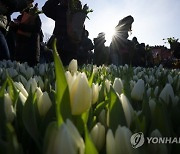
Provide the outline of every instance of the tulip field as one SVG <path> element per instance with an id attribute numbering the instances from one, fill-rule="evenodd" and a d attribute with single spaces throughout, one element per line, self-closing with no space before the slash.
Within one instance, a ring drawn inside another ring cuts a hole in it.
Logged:
<path id="1" fill-rule="evenodd" d="M 132 67 L 127 65 L 117 67 L 113 65 L 105 66 L 85 65 L 79 68 L 76 60 L 72 60 L 68 67 L 63 67 L 60 59 L 56 51 L 54 51 L 54 62 L 47 64 L 39 64 L 33 67 L 29 67 L 26 63 L 21 63 L 14 61 L 0 61 L 0 154 L 97 154 L 176 154 L 180 153 L 180 143 L 152 144 L 148 144 L 146 138 L 142 147 L 133 148 L 130 138 L 135 133 L 142 132 L 145 137 L 163 137 L 180 138 L 180 71 L 177 69 L 167 69 L 160 65 L 153 68 Z"/>

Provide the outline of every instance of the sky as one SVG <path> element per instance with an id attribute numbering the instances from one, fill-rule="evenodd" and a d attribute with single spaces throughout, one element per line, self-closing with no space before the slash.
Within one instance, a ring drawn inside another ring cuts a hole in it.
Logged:
<path id="1" fill-rule="evenodd" d="M 86 19 L 85 24 L 86 28 L 89 32 L 89 38 L 92 39 L 97 37 L 99 32 L 105 32 L 106 36 L 106 43 L 107 47 L 110 44 L 111 36 L 113 33 L 114 27 L 118 24 L 119 20 L 131 14 L 134 18 L 134 22 L 132 25 L 132 33 L 129 37 L 131 40 L 135 35 L 140 43 L 148 44 L 152 46 L 157 45 L 161 45 L 170 46 L 162 39 L 170 37 L 180 38 L 180 0 L 81 0 L 82 4 L 88 4 L 89 8 L 93 9 L 93 12 L 88 14 L 89 19 Z M 40 15 L 42 22 L 42 29 L 45 36 L 45 40 L 52 34 L 54 27 L 54 21 L 50 19 L 44 15 Z M 39 10 L 45 4 L 45 0 L 35 0 L 39 5 Z"/>

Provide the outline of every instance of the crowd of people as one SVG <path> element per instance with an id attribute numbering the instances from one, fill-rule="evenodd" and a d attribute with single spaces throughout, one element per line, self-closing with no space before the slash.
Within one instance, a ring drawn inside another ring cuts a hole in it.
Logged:
<path id="1" fill-rule="evenodd" d="M 67 16 L 69 9 L 70 5 L 68 0 L 47 0 L 43 6 L 42 11 L 47 17 L 52 19 L 55 21 L 55 25 L 53 33 L 50 39 L 45 44 L 43 41 L 43 32 L 41 28 L 42 22 L 39 16 L 38 4 L 33 5 L 34 0 L 22 0 L 26 2 L 26 3 L 20 6 L 14 2 L 19 0 L 0 0 L 0 60 L 7 59 L 15 60 L 22 62 L 28 62 L 29 66 L 33 66 L 40 62 L 49 62 L 53 61 L 52 52 L 52 43 L 54 38 L 58 39 L 57 40 L 57 50 L 62 61 L 64 65 L 68 65 L 72 59 L 77 59 L 79 65 L 90 63 L 97 64 L 95 65 L 110 64 L 119 65 L 130 64 L 134 66 L 145 66 L 147 62 L 148 58 L 147 53 L 145 56 L 146 48 L 144 43 L 139 43 L 136 37 L 131 40 L 128 39 L 134 19 L 131 15 L 121 19 L 115 28 L 116 33 L 112 39 L 111 43 L 109 47 L 105 46 L 105 32 L 100 32 L 97 37 L 92 40 L 88 38 L 89 32 L 85 27 L 84 22 L 86 15 L 82 19 L 78 19 L 79 28 L 75 23 L 77 30 L 72 29 L 73 24 L 75 24 L 70 21 L 73 16 Z M 10 17 L 12 13 L 19 11 L 20 15 L 12 22 Z M 82 9 L 82 5 L 80 1 L 76 0 L 77 9 Z M 153 57 L 149 56 L 149 61 Z M 73 30 L 76 32 L 75 34 Z"/>

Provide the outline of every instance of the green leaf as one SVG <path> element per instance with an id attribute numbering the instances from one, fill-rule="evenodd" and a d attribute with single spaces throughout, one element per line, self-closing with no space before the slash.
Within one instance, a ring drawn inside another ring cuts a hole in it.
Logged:
<path id="1" fill-rule="evenodd" d="M 13 80 L 8 76 L 7 80 L 9 87 L 9 94 L 13 103 L 13 105 L 14 107 L 17 100 L 19 95 L 18 92 L 13 83 Z"/>
<path id="2" fill-rule="evenodd" d="M 10 123 L 6 125 L 7 135 L 8 140 L 7 153 L 9 154 L 13 154 L 11 153 L 16 154 L 23 154 L 23 150 L 21 146 L 18 142 L 16 134 L 14 129 L 12 125 Z"/>
<path id="3" fill-rule="evenodd" d="M 45 154 L 46 153 L 50 153 L 51 147 L 53 147 L 54 142 L 53 138 L 54 140 L 56 133 L 57 135 L 56 131 L 58 130 L 57 122 L 53 122 L 49 123 L 48 127 L 46 129 L 45 137 L 44 137 L 43 152 Z"/>
<path id="4" fill-rule="evenodd" d="M 85 127 L 85 154 L 98 154 L 98 152 L 95 146 L 90 137 L 87 127 Z"/>
<path id="5" fill-rule="evenodd" d="M 67 118 L 72 119 L 71 116 L 70 100 L 68 87 L 65 75 L 65 73 L 62 62 L 61 61 L 56 48 L 56 38 L 53 43 L 53 53 L 55 66 L 56 84 L 56 111 L 58 122 L 58 126 L 60 126 Z"/>
<path id="6" fill-rule="evenodd" d="M 4 136 L 6 129 L 6 117 L 4 107 L 4 94 L 7 83 L 7 79 L 3 84 L 0 90 L 0 138 Z"/>
<path id="7" fill-rule="evenodd" d="M 156 105 L 154 113 L 152 116 L 152 130 L 157 129 L 162 133 L 162 136 L 171 137 L 172 135 L 172 124 L 170 120 L 169 114 L 171 114 L 168 111 L 167 107 L 165 103 L 156 103 Z"/>
<path id="8" fill-rule="evenodd" d="M 90 77 L 88 81 L 89 83 L 90 88 L 91 87 L 93 82 L 94 76 L 93 69 L 92 67 L 92 71 L 90 72 L 92 72 Z"/>
<path id="9" fill-rule="evenodd" d="M 110 130 L 111 128 L 114 133 L 116 129 L 117 129 L 118 125 L 125 126 L 123 125 L 127 126 L 127 125 L 126 121 L 125 116 L 122 105 L 119 98 L 118 97 L 116 93 L 112 87 L 112 85 L 110 91 L 109 96 L 110 94 L 109 98 L 110 96 L 109 107 L 109 124 Z"/>
<path id="10" fill-rule="evenodd" d="M 23 110 L 22 118 L 24 125 L 25 128 L 29 134 L 35 142 L 37 147 L 39 150 L 39 152 L 41 148 L 39 141 L 39 134 L 37 124 L 35 113 L 34 102 L 35 104 L 35 95 L 32 94 L 32 92 L 30 92 L 26 102 L 25 103 Z"/>

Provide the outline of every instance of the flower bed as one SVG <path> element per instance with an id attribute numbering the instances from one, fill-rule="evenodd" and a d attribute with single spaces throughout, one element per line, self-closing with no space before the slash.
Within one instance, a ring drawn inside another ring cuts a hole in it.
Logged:
<path id="1" fill-rule="evenodd" d="M 48 64 L 39 64 L 33 68 L 24 63 L 21 64 L 17 62 L 5 61 L 0 61 L 0 149 L 0 153 L 22 153 L 26 154 L 33 153 L 37 154 L 76 153 L 85 154 L 105 153 L 110 154 L 153 153 L 180 153 L 179 144 L 150 144 L 145 140 L 144 145 L 138 148 L 133 148 L 138 142 L 130 140 L 131 136 L 135 133 L 142 132 L 146 138 L 154 136 L 161 137 L 180 137 L 180 72 L 176 69 L 169 70 L 165 69 L 161 66 L 152 68 L 132 67 L 127 65 L 117 67 L 113 65 L 96 67 L 98 66 L 88 65 L 78 68 L 76 60 L 71 61 L 68 68 L 63 68 L 62 64 L 56 52 L 54 52 L 54 63 Z"/>

